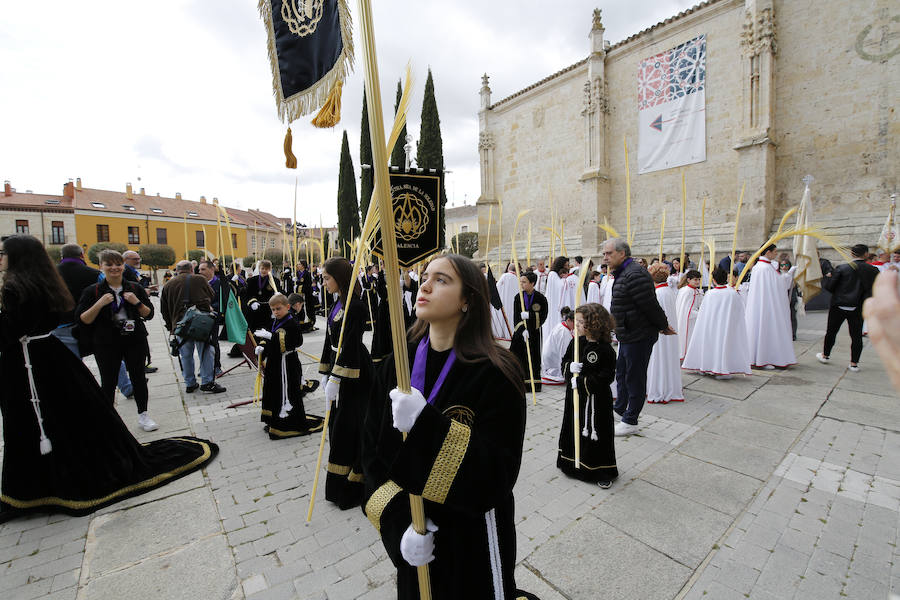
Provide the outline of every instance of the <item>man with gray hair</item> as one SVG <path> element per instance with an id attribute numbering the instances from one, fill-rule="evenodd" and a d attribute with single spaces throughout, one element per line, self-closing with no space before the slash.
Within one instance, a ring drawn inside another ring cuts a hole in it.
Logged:
<path id="1" fill-rule="evenodd" d="M 670 328 L 665 313 L 656 299 L 654 282 L 648 271 L 640 266 L 631 256 L 630 246 L 622 239 L 614 238 L 606 241 L 603 247 L 603 260 L 613 272 L 612 298 L 610 311 L 616 323 L 615 331 L 619 346 L 616 368 L 617 397 L 614 403 L 614 411 L 621 416 L 621 422 L 616 425 L 615 436 L 638 433 L 637 421 L 646 398 L 647 370 L 653 347 L 660 335 L 675 335 L 675 331 Z"/>
<path id="2" fill-rule="evenodd" d="M 167 330 L 173 332 L 177 323 L 181 320 L 189 306 L 195 306 L 202 311 L 210 312 L 214 293 L 203 276 L 193 274 L 193 266 L 190 261 L 182 260 L 176 266 L 177 276 L 170 280 L 162 289 L 160 300 L 160 308 Z M 185 393 L 192 393 L 199 387 L 201 391 L 212 393 L 221 393 L 227 390 L 214 381 L 214 348 L 211 340 L 202 342 L 176 337 L 184 380 L 186 385 Z M 200 370 L 201 384 L 197 383 L 195 371 L 194 356 L 195 348 L 200 360 Z"/>

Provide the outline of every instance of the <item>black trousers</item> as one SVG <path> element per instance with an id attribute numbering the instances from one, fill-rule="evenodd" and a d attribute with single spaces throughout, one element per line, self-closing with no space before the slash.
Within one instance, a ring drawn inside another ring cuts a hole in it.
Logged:
<path id="1" fill-rule="evenodd" d="M 848 322 L 848 327 L 851 340 L 851 363 L 858 363 L 860 358 L 863 344 L 862 339 L 863 320 L 860 306 L 851 311 L 843 310 L 836 306 L 831 306 L 829 310 L 827 321 L 827 328 L 824 340 L 823 355 L 829 356 L 834 345 L 837 334 L 844 320 Z"/>
<path id="2" fill-rule="evenodd" d="M 148 404 L 148 390 L 144 368 L 146 356 L 145 339 L 140 336 L 122 336 L 112 342 L 94 345 L 94 353 L 101 377 L 101 388 L 111 405 L 113 403 L 120 365 L 124 361 L 125 365 L 133 386 L 134 397 L 138 413 L 146 412 Z"/>
<path id="3" fill-rule="evenodd" d="M 622 416 L 622 422 L 632 425 L 637 425 L 639 415 L 644 405 L 646 398 L 647 372 L 652 349 L 658 338 L 652 338 L 630 343 L 619 343 L 619 351 L 616 366 L 617 397 L 614 403 L 614 409 L 616 413 Z"/>

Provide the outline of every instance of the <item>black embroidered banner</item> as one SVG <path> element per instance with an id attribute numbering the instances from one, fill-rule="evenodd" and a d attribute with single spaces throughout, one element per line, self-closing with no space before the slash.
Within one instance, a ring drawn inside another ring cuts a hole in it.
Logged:
<path id="1" fill-rule="evenodd" d="M 352 48 L 350 16 L 344 0 L 260 0 L 259 10 L 267 29 L 269 54 L 273 75 L 273 85 L 280 117 L 288 122 L 318 109 L 324 102 L 336 81 L 343 80 L 352 66 Z"/>
<path id="2" fill-rule="evenodd" d="M 439 202 L 442 173 L 419 174 L 411 171 L 410 173 L 391 173 L 390 177 L 393 214 L 393 227 L 396 238 L 399 265 L 404 268 L 408 268 L 439 250 L 440 224 Z M 383 258 L 383 252 L 381 235 L 382 226 L 375 232 L 372 253 Z"/>

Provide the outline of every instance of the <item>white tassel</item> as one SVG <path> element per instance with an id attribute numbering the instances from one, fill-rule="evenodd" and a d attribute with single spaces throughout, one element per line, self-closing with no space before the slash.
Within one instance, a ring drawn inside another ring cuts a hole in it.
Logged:
<path id="1" fill-rule="evenodd" d="M 591 436 L 590 436 L 593 441 L 598 441 L 598 436 L 596 431 L 595 422 L 595 411 L 596 411 L 594 403 L 596 398 L 592 394 L 590 398 L 592 418 L 590 424 L 591 422 Z"/>
<path id="2" fill-rule="evenodd" d="M 293 408 L 289 401 L 288 396 L 287 376 L 286 369 L 286 356 L 282 353 L 281 364 L 281 378 L 282 400 L 282 406 L 279 414 L 279 418 L 284 419 L 288 417 L 289 411 Z"/>
<path id="3" fill-rule="evenodd" d="M 52 445 L 50 440 L 46 435 L 43 425 L 43 421 L 40 406 L 40 400 L 36 388 L 33 375 L 28 344 L 31 340 L 47 338 L 52 334 L 48 333 L 40 336 L 22 336 L 19 340 L 22 345 L 24 362 L 28 378 L 29 384 L 30 398 L 36 418 L 39 429 L 40 441 L 39 446 L 41 455 L 48 455 L 52 450 Z"/>
<path id="4" fill-rule="evenodd" d="M 585 416 L 584 425 L 582 431 L 582 437 L 589 437 L 589 431 L 588 424 L 592 421 L 591 408 L 592 408 L 591 401 L 591 397 L 589 394 L 586 399 L 585 406 Z"/>

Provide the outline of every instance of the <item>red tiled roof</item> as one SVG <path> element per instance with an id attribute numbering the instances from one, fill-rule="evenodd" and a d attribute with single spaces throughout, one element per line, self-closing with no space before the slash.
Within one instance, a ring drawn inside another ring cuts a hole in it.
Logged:
<path id="1" fill-rule="evenodd" d="M 64 212 L 70 212 L 74 209 L 73 201 L 69 198 L 62 196 L 28 193 L 24 193 L 13 191 L 10 196 L 0 193 L 0 208 L 15 208 L 37 210 L 48 210 Z"/>

